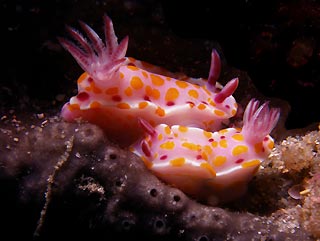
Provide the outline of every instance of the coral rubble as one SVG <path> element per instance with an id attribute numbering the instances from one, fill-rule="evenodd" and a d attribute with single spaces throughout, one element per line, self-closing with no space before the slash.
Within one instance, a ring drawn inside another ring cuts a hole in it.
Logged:
<path id="1" fill-rule="evenodd" d="M 290 136 L 281 142 L 277 149 L 277 154 L 270 157 L 275 168 L 278 168 L 283 173 L 287 173 L 296 184 L 292 188 L 298 188 L 297 193 L 293 197 L 301 200 L 301 208 L 297 209 L 296 219 L 300 219 L 301 222 L 306 230 L 312 234 L 315 238 L 320 238 L 320 194 L 319 190 L 320 186 L 320 131 L 312 131 L 305 135 L 299 136 Z M 320 124 L 318 129 L 320 130 Z"/>

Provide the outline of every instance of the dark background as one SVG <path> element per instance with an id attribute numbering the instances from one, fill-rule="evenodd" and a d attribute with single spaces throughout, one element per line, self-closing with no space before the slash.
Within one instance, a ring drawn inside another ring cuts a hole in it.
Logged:
<path id="1" fill-rule="evenodd" d="M 130 36 L 128 55 L 166 68 L 173 71 L 182 71 L 194 77 L 207 77 L 209 66 L 211 48 L 218 43 L 228 65 L 247 72 L 260 92 L 268 97 L 277 97 L 288 101 L 292 108 L 286 124 L 287 128 L 300 128 L 320 120 L 319 102 L 320 86 L 320 47 L 319 43 L 320 25 L 320 2 L 311 0 L 265 1 L 254 0 L 238 1 L 182 1 L 129 0 L 125 1 L 60 0 L 50 1 L 3 0 L 0 5 L 1 23 L 1 50 L 2 68 L 0 91 L 1 106 L 39 113 L 45 111 L 57 112 L 62 105 L 73 94 L 76 87 L 75 80 L 82 71 L 68 53 L 61 48 L 57 41 L 56 36 L 67 36 L 63 25 L 67 24 L 79 28 L 77 20 L 81 19 L 94 28 L 98 33 L 102 33 L 102 17 L 105 12 L 112 18 L 119 40 L 126 35 Z"/>

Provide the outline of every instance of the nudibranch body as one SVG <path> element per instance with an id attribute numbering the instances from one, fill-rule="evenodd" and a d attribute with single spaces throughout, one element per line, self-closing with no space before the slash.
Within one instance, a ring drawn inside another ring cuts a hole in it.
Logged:
<path id="1" fill-rule="evenodd" d="M 153 126 L 161 124 L 192 126 L 212 131 L 220 129 L 223 123 L 228 121 L 237 112 L 237 104 L 232 95 L 238 84 L 238 78 L 229 81 L 224 88 L 217 82 L 220 72 L 220 61 L 218 53 L 213 49 L 212 54 L 212 60 L 208 80 L 198 80 L 193 79 L 192 83 L 177 79 L 160 68 L 148 65 L 141 61 L 125 57 L 128 41 L 127 36 L 118 44 L 110 18 L 105 15 L 105 44 L 100 38 L 89 26 L 81 22 L 80 24 L 87 36 L 87 39 L 74 29 L 67 28 L 71 36 L 77 44 L 65 39 L 59 39 L 61 43 L 73 56 L 85 72 L 78 78 L 78 94 L 70 99 L 63 107 L 61 116 L 67 121 L 73 121 L 80 118 L 98 125 L 104 129 L 108 137 L 122 144 L 130 144 L 142 134 L 138 121 L 140 117 Z"/>
<path id="2" fill-rule="evenodd" d="M 155 127 L 150 126 L 145 120 L 139 120 L 146 133 L 146 137 L 135 144 L 131 147 L 132 151 L 142 158 L 146 166 L 150 169 L 161 179 L 167 183 L 172 185 L 193 196 L 196 198 L 212 202 L 226 202 L 239 197 L 246 191 L 246 187 L 248 183 L 259 168 L 260 164 L 268 155 L 273 147 L 274 143 L 272 138 L 269 134 L 277 122 L 279 117 L 279 109 L 269 109 L 267 102 L 258 108 L 260 102 L 251 100 L 246 108 L 244 115 L 243 128 L 228 128 L 212 133 L 199 128 L 176 125 L 171 126 L 164 124 L 159 125 Z"/>

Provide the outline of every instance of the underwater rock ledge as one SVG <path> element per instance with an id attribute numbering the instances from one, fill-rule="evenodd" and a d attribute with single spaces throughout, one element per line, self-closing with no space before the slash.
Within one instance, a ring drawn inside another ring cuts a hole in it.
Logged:
<path id="1" fill-rule="evenodd" d="M 23 123 L 12 117 L 4 116 L 1 121 L 0 136 L 0 148 L 1 152 L 0 169 L 1 186 L 7 185 L 11 188 L 1 200 L 3 217 L 7 220 L 3 232 L 13 238 L 22 235 L 26 240 L 33 239 L 34 231 L 38 240 L 49 240 L 62 237 L 90 237 L 91 241 L 103 237 L 107 240 L 134 240 L 138 238 L 142 240 L 152 238 L 156 240 L 270 240 L 312 240 L 302 226 L 293 221 L 283 222 L 285 214 L 280 215 L 275 211 L 270 215 L 254 214 L 244 211 L 232 211 L 218 207 L 206 206 L 191 199 L 178 190 L 161 182 L 148 170 L 137 156 L 110 143 L 99 128 L 90 124 L 66 123 L 56 117 L 34 121 L 31 123 Z M 258 175 L 256 183 L 263 180 L 263 175 Z M 248 205 L 254 203 L 249 200 Z"/>

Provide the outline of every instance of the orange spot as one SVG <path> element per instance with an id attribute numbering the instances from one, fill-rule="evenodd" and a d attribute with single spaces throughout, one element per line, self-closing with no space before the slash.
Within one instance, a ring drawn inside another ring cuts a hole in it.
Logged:
<path id="1" fill-rule="evenodd" d="M 90 108 L 93 109 L 100 108 L 101 107 L 101 103 L 98 102 L 98 101 L 94 101 L 90 104 Z"/>
<path id="2" fill-rule="evenodd" d="M 153 165 L 153 163 L 144 156 L 141 156 L 141 158 L 147 168 L 151 169 Z"/>
<path id="3" fill-rule="evenodd" d="M 262 142 L 258 142 L 260 143 L 256 143 L 254 146 L 254 149 L 257 154 L 261 153 L 263 149 L 263 147 Z"/>
<path id="4" fill-rule="evenodd" d="M 195 90 L 189 90 L 188 92 L 189 96 L 197 99 L 199 95 L 197 91 Z"/>
<path id="5" fill-rule="evenodd" d="M 118 89 L 119 91 L 118 87 L 112 87 L 107 89 L 106 88 L 105 93 L 108 95 L 114 95 L 118 94 Z"/>
<path id="6" fill-rule="evenodd" d="M 183 81 L 176 80 L 178 81 L 175 82 L 177 86 L 181 88 L 185 88 L 189 86 L 189 84 L 187 82 Z"/>
<path id="7" fill-rule="evenodd" d="M 216 156 L 214 160 L 212 162 L 213 165 L 218 167 L 224 165 L 227 160 L 226 156 Z"/>
<path id="8" fill-rule="evenodd" d="M 165 110 L 160 107 L 158 107 L 155 111 L 155 113 L 161 117 L 165 116 Z"/>
<path id="9" fill-rule="evenodd" d="M 212 94 L 204 85 L 202 88 L 207 94 L 208 95 L 210 96 Z"/>
<path id="10" fill-rule="evenodd" d="M 152 94 L 152 87 L 148 85 L 147 85 L 145 89 L 146 94 L 147 96 L 151 96 Z"/>
<path id="11" fill-rule="evenodd" d="M 215 107 L 216 105 L 216 104 L 211 98 L 208 102 L 211 106 Z"/>
<path id="12" fill-rule="evenodd" d="M 193 151 L 197 151 L 201 149 L 200 145 L 195 144 L 190 142 L 184 142 L 183 144 L 182 142 L 182 147 L 184 147 L 188 149 Z"/>
<path id="13" fill-rule="evenodd" d="M 203 159 L 207 161 L 208 159 L 208 157 L 206 153 L 204 152 L 202 152 L 201 155 Z"/>
<path id="14" fill-rule="evenodd" d="M 247 168 L 259 166 L 260 165 L 260 161 L 256 159 L 249 161 L 244 163 L 241 165 L 243 168 Z"/>
<path id="15" fill-rule="evenodd" d="M 274 141 L 270 140 L 270 141 L 267 146 L 268 146 L 268 147 L 271 151 L 274 147 Z"/>
<path id="16" fill-rule="evenodd" d="M 89 92 L 90 91 L 92 91 L 97 94 L 102 93 L 102 91 L 98 86 L 97 88 L 94 82 L 91 82 L 89 87 L 88 85 L 85 89 L 85 90 Z"/>
<path id="17" fill-rule="evenodd" d="M 178 128 L 180 132 L 187 132 L 188 131 L 188 127 L 184 126 L 179 126 Z"/>
<path id="18" fill-rule="evenodd" d="M 171 81 L 172 78 L 170 77 L 166 77 L 167 82 L 168 81 Z"/>
<path id="19" fill-rule="evenodd" d="M 182 158 L 178 158 L 170 160 L 170 163 L 172 166 L 179 167 L 185 164 L 185 158 L 181 157 Z"/>
<path id="20" fill-rule="evenodd" d="M 132 96 L 132 91 L 131 87 L 127 87 L 124 92 L 127 96 Z"/>
<path id="21" fill-rule="evenodd" d="M 165 98 L 166 101 L 173 101 L 177 98 L 179 97 L 179 91 L 175 88 L 169 88 L 166 93 Z"/>
<path id="22" fill-rule="evenodd" d="M 166 142 L 160 145 L 160 148 L 164 149 L 171 150 L 173 149 L 175 145 L 173 141 L 169 141 L 167 142 Z"/>
<path id="23" fill-rule="evenodd" d="M 171 130 L 169 126 L 165 126 L 164 130 L 167 135 L 169 135 L 171 132 Z"/>
<path id="24" fill-rule="evenodd" d="M 102 90 L 98 87 L 96 87 L 93 83 L 93 92 L 97 94 L 103 93 L 102 92 Z"/>
<path id="25" fill-rule="evenodd" d="M 127 65 L 127 67 L 129 70 L 136 71 L 140 69 L 135 66 L 131 65 Z"/>
<path id="26" fill-rule="evenodd" d="M 201 103 L 196 107 L 200 110 L 204 110 L 206 107 L 207 106 L 202 103 Z"/>
<path id="27" fill-rule="evenodd" d="M 152 74 L 150 74 L 151 80 L 154 85 L 158 86 L 162 86 L 164 83 L 164 79 L 163 79 L 159 76 Z"/>
<path id="28" fill-rule="evenodd" d="M 235 140 L 238 141 L 243 141 L 244 139 L 243 135 L 241 134 L 235 134 L 231 137 Z"/>
<path id="29" fill-rule="evenodd" d="M 123 103 L 118 103 L 117 106 L 118 108 L 123 109 L 130 109 L 131 108 L 129 104 L 127 103 L 121 102 Z"/>
<path id="30" fill-rule="evenodd" d="M 228 144 L 227 145 L 227 140 L 220 140 L 219 143 L 220 147 L 225 148 L 227 148 Z"/>
<path id="31" fill-rule="evenodd" d="M 215 121 L 214 120 L 210 120 L 208 123 L 209 126 L 213 124 L 214 124 Z"/>
<path id="32" fill-rule="evenodd" d="M 69 111 L 73 111 L 80 110 L 80 108 L 79 104 L 72 104 L 68 105 L 68 107 Z"/>
<path id="33" fill-rule="evenodd" d="M 218 133 L 221 135 L 223 135 L 229 131 L 226 129 L 221 129 L 223 130 L 219 130 Z"/>
<path id="34" fill-rule="evenodd" d="M 140 102 L 139 105 L 139 109 L 143 109 L 147 107 L 148 106 L 148 102 Z"/>
<path id="35" fill-rule="evenodd" d="M 148 78 L 148 75 L 146 71 L 143 71 L 141 72 L 144 77 L 147 78 Z"/>
<path id="36" fill-rule="evenodd" d="M 163 138 L 163 135 L 160 133 L 157 138 L 160 142 Z"/>
<path id="37" fill-rule="evenodd" d="M 143 87 L 143 83 L 141 79 L 137 76 L 133 76 L 131 79 L 130 84 L 133 89 L 137 90 L 142 88 Z"/>
<path id="38" fill-rule="evenodd" d="M 124 77 L 124 75 L 121 71 L 119 74 L 120 79 L 123 79 Z"/>
<path id="39" fill-rule="evenodd" d="M 210 164 L 206 162 L 204 162 L 200 164 L 200 167 L 205 169 L 209 171 L 212 176 L 214 177 L 216 176 L 216 172 Z"/>
<path id="40" fill-rule="evenodd" d="M 215 109 L 214 111 L 214 115 L 215 114 L 218 116 L 224 116 L 225 113 L 223 111 Z"/>
<path id="41" fill-rule="evenodd" d="M 248 152 L 248 147 L 244 145 L 239 145 L 235 147 L 234 147 L 232 151 L 232 155 L 235 156 Z"/>
<path id="42" fill-rule="evenodd" d="M 203 147 L 205 152 L 206 153 L 209 155 L 212 153 L 212 148 L 208 145 L 206 145 Z"/>
<path id="43" fill-rule="evenodd" d="M 86 72 L 82 73 L 84 74 L 80 74 L 82 75 L 78 78 L 77 83 L 78 84 L 79 84 L 88 77 L 88 73 Z"/>
<path id="44" fill-rule="evenodd" d="M 192 102 L 188 102 L 188 103 L 190 107 L 191 108 L 192 108 L 196 105 Z"/>
<path id="45" fill-rule="evenodd" d="M 211 144 L 212 147 L 214 148 L 218 146 L 218 142 L 217 141 L 213 141 Z"/>
<path id="46" fill-rule="evenodd" d="M 212 133 L 207 131 L 203 131 L 204 136 L 208 138 L 211 138 L 212 137 Z"/>
<path id="47" fill-rule="evenodd" d="M 85 90 L 89 92 L 92 90 L 92 86 L 91 85 L 86 87 L 85 86 Z"/>
<path id="48" fill-rule="evenodd" d="M 235 109 L 234 108 L 231 112 L 232 116 L 234 116 L 236 114 L 237 110 Z"/>
<path id="49" fill-rule="evenodd" d="M 145 88 L 146 94 L 147 96 L 152 97 L 155 99 L 159 99 L 160 97 L 160 91 L 156 89 L 151 88 L 153 87 L 147 86 L 146 85 L 146 90 Z"/>

